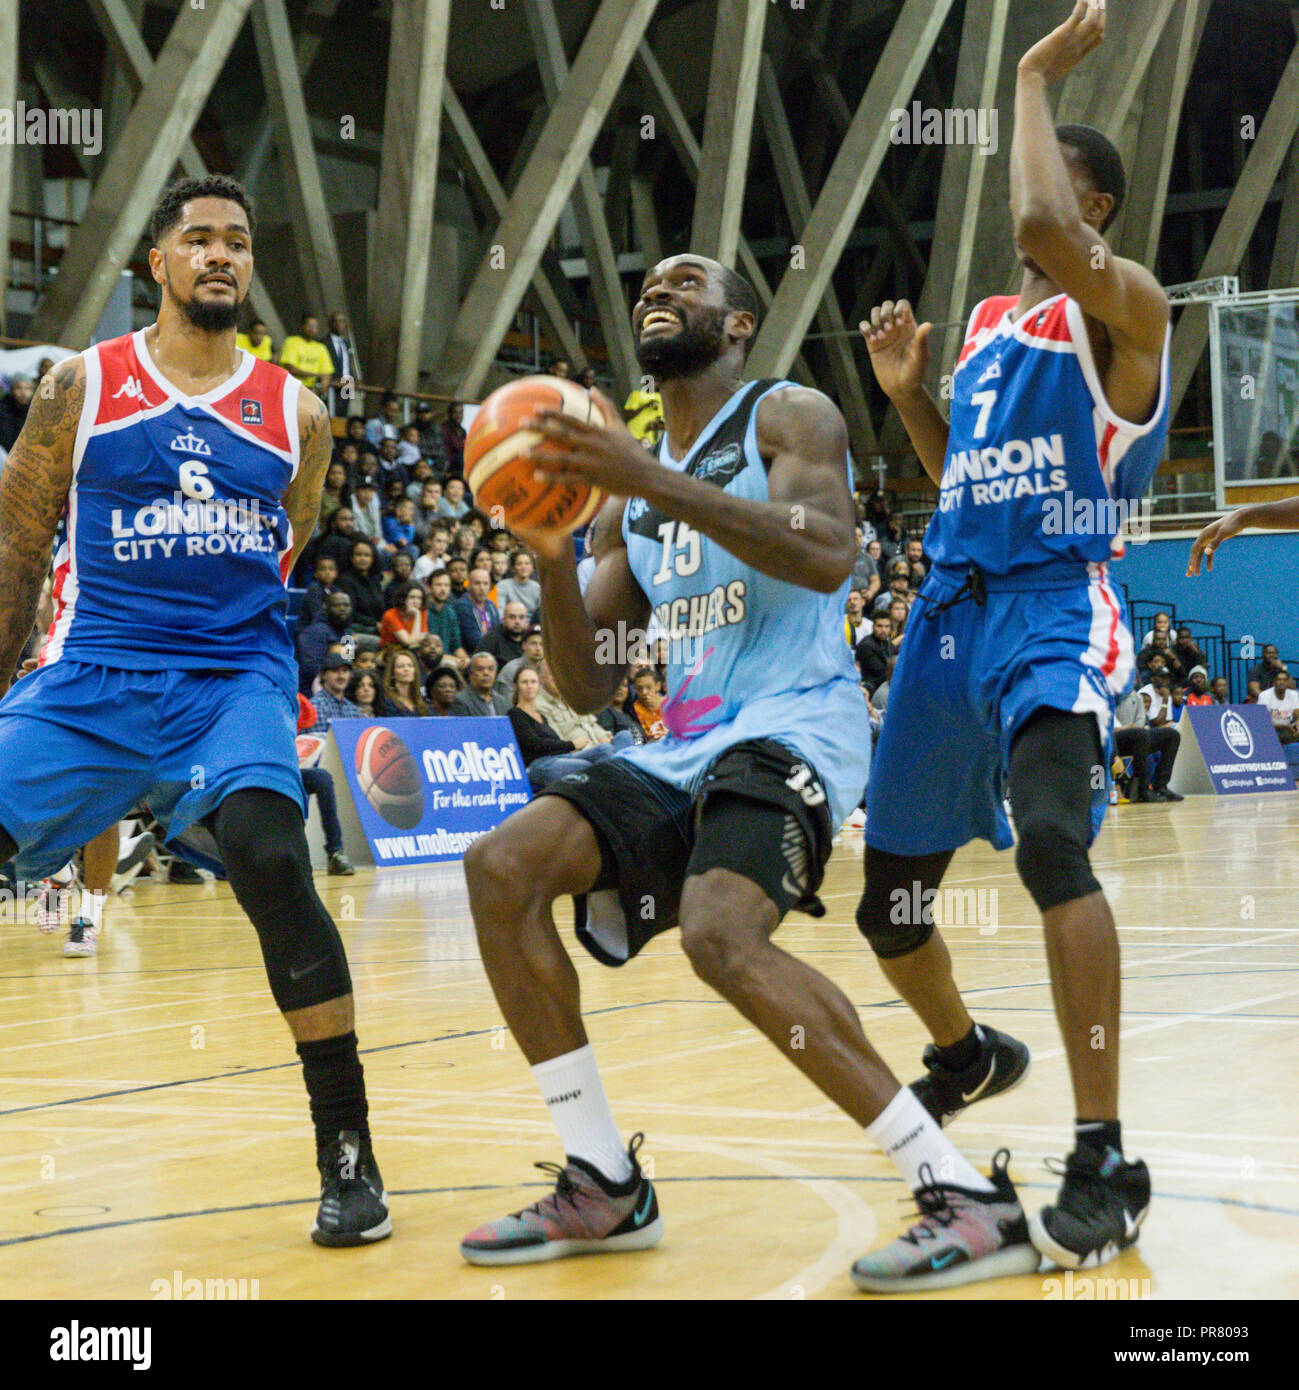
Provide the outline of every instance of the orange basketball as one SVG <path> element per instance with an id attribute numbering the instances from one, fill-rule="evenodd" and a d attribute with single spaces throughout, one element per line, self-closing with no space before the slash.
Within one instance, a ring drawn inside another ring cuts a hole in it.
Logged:
<path id="1" fill-rule="evenodd" d="M 464 448 L 465 474 L 476 507 L 494 519 L 499 517 L 508 528 L 520 525 L 540 531 L 567 534 L 587 523 L 601 507 L 605 497 L 602 490 L 584 485 L 563 484 L 535 477 L 536 464 L 524 456 L 542 437 L 537 431 L 521 428 L 521 422 L 545 408 L 603 425 L 609 424 L 596 400 L 577 382 L 541 374 L 520 379 L 493 391 L 481 405 L 470 427 Z"/>

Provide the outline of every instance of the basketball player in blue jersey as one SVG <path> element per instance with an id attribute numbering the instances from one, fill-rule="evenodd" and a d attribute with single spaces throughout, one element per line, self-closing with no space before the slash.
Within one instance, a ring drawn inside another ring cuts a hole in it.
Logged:
<path id="1" fill-rule="evenodd" d="M 9 692 L 0 703 L 0 863 L 16 854 L 20 875 L 41 878 L 145 798 L 175 851 L 226 876 L 257 931 L 273 995 L 298 1043 L 316 1133 L 323 1194 L 311 1237 L 323 1245 L 353 1245 L 385 1238 L 392 1226 L 371 1147 L 349 972 L 339 933 L 313 888 L 296 747 L 296 671 L 286 621 L 285 578 L 315 525 L 333 441 L 324 406 L 286 373 L 235 346 L 236 313 L 251 280 L 253 216 L 245 191 L 234 180 L 213 176 L 166 189 L 152 215 L 150 265 L 162 294 L 155 324 L 64 361 L 44 381 L 0 477 L 0 688 Z M 57 526 L 66 515 L 68 532 L 54 563 L 55 616 L 34 671 L 8 689 L 32 625 Z"/>
<path id="2" fill-rule="evenodd" d="M 785 381 L 742 382 L 743 363 L 759 317 L 756 296 L 745 280 L 711 260 L 683 254 L 661 262 L 648 273 L 632 319 L 640 362 L 661 391 L 666 429 L 655 458 L 618 422 L 607 429 L 547 412 L 535 423 L 544 437 L 531 456 L 549 476 L 596 485 L 609 494 L 594 536 L 596 567 L 582 596 L 568 536 L 527 535 L 539 554 L 545 646 L 564 699 L 581 712 L 603 708 L 624 675 L 624 650 L 654 612 L 669 637 L 667 736 L 559 781 L 471 848 L 464 865 L 483 962 L 510 1029 L 530 1063 L 566 1151 L 551 1196 L 469 1233 L 460 1248 L 467 1261 L 494 1265 L 652 1246 L 664 1231 L 654 1189 L 615 1126 L 581 1017 L 578 976 L 555 928 L 551 905 L 562 895 L 575 895 L 578 940 L 604 965 L 622 966 L 656 935 L 678 925 L 691 966 L 856 1122 L 916 1192 L 922 1218 L 905 1236 L 853 1269 L 859 1286 L 878 1291 L 944 1285 L 1037 1268 L 1024 1215 L 999 1155 L 989 1182 L 950 1144 L 913 1094 L 899 1084 L 864 1037 L 855 1009 L 831 981 L 773 944 L 772 935 L 791 908 L 823 915 L 816 896 L 835 829 L 858 802 L 868 771 L 870 735 L 863 697 L 842 631 L 842 611 L 856 546 L 845 423 L 823 395 Z M 898 1251 L 923 1252 L 923 1271 Z M 611 402 L 597 396 L 608 420 L 619 421 Z"/>
<path id="3" fill-rule="evenodd" d="M 1032 1219 L 1038 1250 L 1067 1268 L 1103 1263 L 1135 1240 L 1151 1199 L 1146 1165 L 1123 1158 L 1118 1110 L 1119 952 L 1114 920 L 1087 856 L 1105 811 L 1114 703 L 1132 682 L 1133 645 L 1120 596 L 1106 574 L 1118 523 L 1140 503 L 1162 454 L 1168 421 L 1168 302 L 1149 271 L 1112 253 L 1102 234 L 1124 197 L 1120 156 L 1100 133 L 1081 127 L 1054 128 L 1046 93 L 1103 38 L 1104 8 L 1079 2 L 1066 22 L 1033 47 L 1019 63 L 1011 163 L 1011 206 L 1023 271 L 1019 297 L 987 300 L 975 308 L 953 379 L 950 426 L 923 388 L 930 324 L 917 325 L 907 302 L 885 303 L 862 325 L 876 379 L 896 406 L 940 498 L 924 544 L 932 562 L 901 647 L 868 796 L 864 893 L 857 919 L 889 979 L 933 1034 L 924 1078 L 913 1087 L 940 1121 L 1020 1080 L 1029 1062 L 1025 1046 L 972 1022 L 953 980 L 951 960 L 928 908 L 956 848 L 979 836 L 1004 849 L 1017 839 L 1016 868 L 1043 916 L 1053 997 L 1073 1083 L 1077 1133 L 1057 1200 Z M 898 902 L 925 904 L 924 912 L 896 912 Z M 1008 785 L 1016 837 L 1002 808 Z"/>

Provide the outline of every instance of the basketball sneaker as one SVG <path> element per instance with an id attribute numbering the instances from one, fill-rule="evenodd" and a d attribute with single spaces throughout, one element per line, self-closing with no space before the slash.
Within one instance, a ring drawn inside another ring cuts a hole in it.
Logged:
<path id="1" fill-rule="evenodd" d="M 132 884 L 142 871 L 149 856 L 155 846 L 155 837 L 146 831 L 131 837 L 123 837 L 120 842 L 119 859 L 115 871 L 110 880 L 109 891 L 119 894 Z"/>
<path id="2" fill-rule="evenodd" d="M 1127 1163 L 1120 1152 L 1110 1146 L 1103 1154 L 1084 1145 L 1070 1154 L 1062 1165 L 1058 1160 L 1047 1160 L 1049 1168 L 1064 1178 L 1056 1203 L 1039 1211 L 1030 1221 L 1030 1235 L 1037 1250 L 1065 1269 L 1089 1268 L 1105 1264 L 1136 1241 L 1151 1201 L 1151 1183 L 1145 1162 Z"/>
<path id="3" fill-rule="evenodd" d="M 355 1246 L 383 1240 L 393 1232 L 388 1203 L 381 1176 L 368 1139 L 364 1140 L 355 1131 L 342 1131 L 335 1141 L 318 1150 L 317 1162 L 322 1181 L 320 1206 L 310 1234 L 313 1241 L 319 1245 L 333 1247 Z"/>
<path id="4" fill-rule="evenodd" d="M 979 1057 L 966 1068 L 958 1071 L 951 1070 L 942 1063 L 939 1049 L 932 1043 L 925 1048 L 922 1060 L 928 1074 L 911 1084 L 911 1090 L 941 1127 L 972 1103 L 1009 1091 L 1024 1079 L 1029 1069 L 1031 1053 L 1025 1044 L 986 1025 L 975 1025 L 983 1046 Z"/>
<path id="5" fill-rule="evenodd" d="M 94 957 L 97 953 L 97 930 L 88 919 L 79 916 L 70 925 L 68 937 L 63 946 L 63 954 L 68 957 Z"/>
<path id="6" fill-rule="evenodd" d="M 459 1251 L 468 1262 L 478 1265 L 497 1265 L 546 1261 L 572 1255 L 638 1250 L 654 1246 L 665 1231 L 652 1184 L 643 1174 L 636 1156 L 645 1136 L 638 1133 L 632 1139 L 628 1151 L 633 1170 L 626 1183 L 613 1184 L 581 1158 L 570 1158 L 565 1166 L 541 1161 L 534 1166 L 556 1177 L 555 1191 L 529 1207 L 475 1229 L 462 1240 Z"/>
<path id="7" fill-rule="evenodd" d="M 928 1164 L 920 1169 L 924 1183 L 914 1194 L 921 1219 L 894 1242 L 858 1260 L 851 1271 L 854 1283 L 862 1291 L 888 1293 L 944 1288 L 985 1279 L 1036 1272 L 1041 1259 L 1030 1241 L 1025 1215 L 1007 1171 L 1010 1154 L 1004 1148 L 994 1155 L 990 1177 L 995 1190 L 989 1193 L 935 1182 Z"/>
<path id="8" fill-rule="evenodd" d="M 35 912 L 36 924 L 42 933 L 51 933 L 68 922 L 68 909 L 71 892 L 70 885 L 61 883 L 54 879 L 46 879 L 41 882 L 37 895 Z"/>

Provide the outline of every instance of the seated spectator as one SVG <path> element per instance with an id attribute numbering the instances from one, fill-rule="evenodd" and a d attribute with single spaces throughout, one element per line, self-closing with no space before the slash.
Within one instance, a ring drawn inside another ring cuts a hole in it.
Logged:
<path id="1" fill-rule="evenodd" d="M 399 647 L 389 648 L 384 668 L 382 691 L 386 714 L 388 718 L 423 717 L 429 712 L 421 687 L 419 664 L 414 654 Z"/>
<path id="2" fill-rule="evenodd" d="M 433 479 L 412 486 L 406 491 L 414 504 L 414 522 L 417 540 L 421 547 L 425 546 L 432 531 L 440 522 L 437 509 L 442 493 L 442 485 Z M 412 490 L 417 487 L 419 491 L 412 495 Z"/>
<path id="3" fill-rule="evenodd" d="M 448 407 L 445 420 L 442 425 L 443 452 L 445 457 L 448 477 L 460 474 L 464 472 L 463 453 L 466 433 L 461 423 L 463 412 L 462 406 L 458 403 L 451 403 Z"/>
<path id="4" fill-rule="evenodd" d="M 377 644 L 369 644 L 358 647 L 353 658 L 353 665 L 354 673 L 364 671 L 379 672 L 379 655 Z"/>
<path id="5" fill-rule="evenodd" d="M 461 627 L 461 644 L 468 653 L 476 651 L 487 633 L 500 622 L 500 613 L 487 596 L 490 588 L 490 574 L 481 568 L 469 572 L 467 592 L 455 601 L 455 610 Z"/>
<path id="6" fill-rule="evenodd" d="M 450 580 L 450 596 L 453 602 L 466 595 L 469 571 L 468 562 L 462 557 L 453 554 L 446 562 L 445 567 Z"/>
<path id="7" fill-rule="evenodd" d="M 434 633 L 427 633 L 415 652 L 420 668 L 421 683 L 427 694 L 432 676 L 439 670 L 445 668 L 450 670 L 456 675 L 459 686 L 459 669 L 455 660 L 446 653 L 440 637 Z"/>
<path id="8" fill-rule="evenodd" d="M 480 545 L 475 548 L 469 557 L 469 568 L 471 573 L 477 569 L 485 570 L 491 578 L 492 552 L 488 549 Z M 489 587 L 488 596 L 492 602 L 496 602 Z M 498 611 L 501 606 L 497 603 Z"/>
<path id="9" fill-rule="evenodd" d="M 236 333 L 236 345 L 260 360 L 271 361 L 273 356 L 273 346 L 267 325 L 262 320 L 253 320 L 248 333 Z"/>
<path id="10" fill-rule="evenodd" d="M 1207 669 L 1202 665 L 1196 665 L 1190 670 L 1189 683 L 1184 693 L 1184 700 L 1187 705 L 1196 706 L 1213 705 L 1215 701 L 1209 687 Z"/>
<path id="11" fill-rule="evenodd" d="M 844 622 L 844 634 L 849 647 L 855 649 L 871 632 L 871 620 L 866 617 L 864 610 L 865 606 L 864 595 L 860 591 L 850 588 L 845 604 L 846 614 Z"/>
<path id="12" fill-rule="evenodd" d="M 1165 646 L 1173 640 L 1170 614 L 1161 611 L 1156 614 L 1153 623 L 1152 629 L 1145 634 L 1141 643 L 1142 648 L 1152 646 L 1152 640 L 1155 634 L 1161 634 L 1166 638 Z"/>
<path id="13" fill-rule="evenodd" d="M 872 538 L 867 540 L 863 526 L 857 526 L 858 551 L 850 579 L 851 588 L 862 592 L 866 606 L 871 604 L 879 591 L 881 582 L 879 570 L 880 550 L 878 541 Z"/>
<path id="14" fill-rule="evenodd" d="M 510 576 L 497 583 L 498 602 L 502 605 L 517 601 L 523 605 L 528 621 L 535 621 L 540 608 L 541 599 L 539 582 L 534 577 L 535 566 L 532 555 L 527 550 L 519 549 L 510 556 Z"/>
<path id="15" fill-rule="evenodd" d="M 444 567 L 449 556 L 449 544 L 450 534 L 442 523 L 436 523 L 429 529 L 422 553 L 416 563 L 411 577 L 423 582 L 430 578 L 433 573 Z"/>
<path id="16" fill-rule="evenodd" d="M 398 552 L 393 558 L 392 566 L 388 573 L 388 579 L 383 589 L 383 599 L 385 610 L 401 607 L 408 587 L 413 582 L 413 564 L 410 556 L 404 552 Z"/>
<path id="17" fill-rule="evenodd" d="M 1206 655 L 1196 644 L 1188 627 L 1178 627 L 1176 639 L 1171 646 L 1172 655 L 1177 659 L 1188 680 L 1190 671 L 1197 665 L 1205 665 L 1207 661 Z"/>
<path id="18" fill-rule="evenodd" d="M 883 536 L 887 530 L 890 513 L 888 495 L 881 489 L 877 487 L 866 496 L 862 508 L 862 525 L 871 527 L 877 536 Z"/>
<path id="19" fill-rule="evenodd" d="M 453 521 L 459 521 L 470 509 L 470 505 L 465 499 L 465 485 L 462 477 L 448 476 L 444 483 L 443 496 L 439 505 L 439 514 Z"/>
<path id="20" fill-rule="evenodd" d="M 601 730 L 602 738 L 597 743 L 581 730 L 574 730 L 569 738 L 564 738 L 552 725 L 540 706 L 541 678 L 531 667 L 522 666 L 516 674 L 513 703 L 508 713 L 528 774 L 530 786 L 536 792 L 549 783 L 611 756 L 621 747 L 628 746 L 635 740 L 632 734 L 624 732 L 612 740 Z"/>
<path id="21" fill-rule="evenodd" d="M 562 379 L 568 379 L 571 375 L 571 367 L 568 361 L 564 359 L 557 358 L 552 363 L 549 369 L 549 374 Z"/>
<path id="22" fill-rule="evenodd" d="M 366 478 L 361 478 L 353 490 L 351 505 L 355 520 L 355 529 L 358 537 L 363 537 L 371 543 L 376 553 L 392 549 L 383 538 L 383 521 L 380 503 L 374 483 Z"/>
<path id="23" fill-rule="evenodd" d="M 1180 661 L 1172 649 L 1167 634 L 1154 631 L 1151 635 L 1151 643 L 1137 655 L 1137 666 L 1138 676 L 1152 670 L 1151 661 L 1157 655 L 1163 657 L 1163 669 L 1175 682 L 1184 678 L 1184 672 Z"/>
<path id="24" fill-rule="evenodd" d="M 854 655 L 861 675 L 861 680 L 868 693 L 872 693 L 887 677 L 890 666 L 895 658 L 896 649 L 893 640 L 893 621 L 886 613 L 873 616 L 870 633 L 857 644 Z"/>
<path id="25" fill-rule="evenodd" d="M 893 512 L 888 515 L 884 528 L 879 534 L 882 557 L 889 562 L 900 556 L 905 556 L 906 538 L 904 520 L 900 513 Z"/>
<path id="26" fill-rule="evenodd" d="M 315 678 L 320 673 L 330 646 L 352 636 L 354 631 L 352 624 L 353 606 L 351 597 L 346 591 L 337 590 L 326 598 L 323 610 L 312 623 L 298 630 L 295 641 L 299 671 L 299 691 L 309 695 Z"/>
<path id="27" fill-rule="evenodd" d="M 923 550 L 923 541 L 919 538 L 911 538 L 906 541 L 904 549 L 904 554 L 908 564 L 909 571 L 913 572 L 918 568 L 925 574 L 928 569 L 928 561 Z"/>
<path id="28" fill-rule="evenodd" d="M 319 341 L 318 319 L 312 313 L 305 313 L 300 321 L 299 333 L 285 337 L 280 353 L 279 365 L 302 382 L 303 386 L 319 395 L 328 390 L 332 380 L 333 362 L 325 343 Z"/>
<path id="29" fill-rule="evenodd" d="M 461 667 L 467 665 L 468 653 L 464 650 L 459 617 L 451 601 L 451 579 L 446 569 L 438 569 L 431 574 L 426 604 L 427 630 L 440 638 L 445 653 Z"/>
<path id="30" fill-rule="evenodd" d="M 909 617 L 910 610 L 905 602 L 899 599 L 891 602 L 888 609 L 888 613 L 892 629 L 891 641 L 895 657 L 904 637 Z"/>
<path id="31" fill-rule="evenodd" d="M 12 449 L 26 421 L 34 393 L 33 381 L 23 375 L 16 375 L 9 381 L 9 390 L 0 400 L 0 448 L 7 452 Z"/>
<path id="32" fill-rule="evenodd" d="M 340 576 L 339 587 L 351 597 L 353 609 L 353 631 L 376 636 L 384 612 L 382 579 L 375 565 L 375 549 L 369 540 L 359 537 L 353 544 L 348 566 Z"/>
<path id="33" fill-rule="evenodd" d="M 1134 690 L 1118 703 L 1115 713 L 1114 747 L 1118 755 L 1132 758 L 1132 788 L 1128 797 L 1135 802 L 1173 802 L 1183 800 L 1181 796 L 1168 790 L 1167 784 L 1172 773 L 1180 743 L 1180 733 L 1167 723 L 1152 727 L 1147 720 L 1147 697 Z M 1148 777 L 1149 760 L 1153 753 L 1159 753 L 1159 761 L 1153 782 Z M 1166 682 L 1166 676 L 1157 679 Z"/>
<path id="34" fill-rule="evenodd" d="M 1258 704 L 1268 710 L 1280 742 L 1284 745 L 1299 741 L 1299 724 L 1295 718 L 1299 709 L 1299 692 L 1294 689 L 1287 670 L 1283 669 L 1275 673 L 1271 687 L 1262 691 L 1258 698 Z"/>
<path id="35" fill-rule="evenodd" d="M 486 651 L 495 657 L 500 668 L 523 657 L 523 640 L 529 626 L 529 620 L 523 604 L 517 601 L 506 602 L 501 611 L 500 622 L 483 636 L 477 650 Z"/>
<path id="36" fill-rule="evenodd" d="M 406 471 L 408 478 L 414 479 L 413 469 L 421 461 L 422 455 L 418 426 L 413 422 L 401 427 L 396 452 L 397 460 Z"/>
<path id="37" fill-rule="evenodd" d="M 597 713 L 595 717 L 600 725 L 612 738 L 623 731 L 631 732 L 635 742 L 639 743 L 644 741 L 640 724 L 625 708 L 630 692 L 630 678 L 625 672 L 621 677 L 608 706 Z M 539 635 L 541 629 L 536 629 Z"/>
<path id="38" fill-rule="evenodd" d="M 461 682 L 457 674 L 450 667 L 443 666 L 433 673 L 426 687 L 430 714 L 436 716 L 451 716 L 457 713 L 454 707 L 462 688 Z"/>
<path id="39" fill-rule="evenodd" d="M 479 547 L 475 532 L 469 526 L 457 525 L 454 531 L 451 549 L 452 554 L 464 558 L 472 567 L 472 556 Z"/>
<path id="40" fill-rule="evenodd" d="M 510 557 L 508 552 L 494 550 L 488 552 L 489 558 L 488 566 L 492 579 L 492 587 L 488 595 L 502 612 L 504 605 L 498 594 L 498 587 L 501 581 L 508 577 L 510 569 Z"/>
<path id="41" fill-rule="evenodd" d="M 330 654 L 324 657 L 320 672 L 321 687 L 318 693 L 312 697 L 311 703 L 317 714 L 317 722 L 312 727 L 314 733 L 325 733 L 334 719 L 360 717 L 362 711 L 346 697 L 346 692 L 352 677 L 352 664 L 346 657 L 340 654 Z"/>
<path id="42" fill-rule="evenodd" d="M 348 485 L 347 463 L 345 459 L 332 462 L 328 467 L 322 491 L 318 533 L 322 532 L 331 514 L 344 504 Z"/>
<path id="43" fill-rule="evenodd" d="M 361 452 L 352 473 L 352 492 L 363 481 L 368 481 L 378 497 L 381 493 L 381 475 L 377 454 L 367 449 Z"/>
<path id="44" fill-rule="evenodd" d="M 380 444 L 378 452 L 378 465 L 382 494 L 390 505 L 393 499 L 392 485 L 397 482 L 401 487 L 395 491 L 402 496 L 410 480 L 409 475 L 399 456 L 399 442 L 395 439 L 385 438 Z"/>
<path id="45" fill-rule="evenodd" d="M 415 408 L 415 423 L 418 429 L 421 455 L 431 461 L 434 473 L 444 474 L 446 470 L 440 423 L 435 418 L 432 403 L 428 401 L 420 401 Z"/>
<path id="46" fill-rule="evenodd" d="M 512 699 L 514 678 L 520 666 L 527 664 L 539 670 L 544 653 L 541 627 L 534 625 L 525 631 L 522 638 L 522 655 L 508 662 L 500 668 L 496 684 L 496 692 Z"/>
<path id="47" fill-rule="evenodd" d="M 875 598 L 872 610 L 872 616 L 877 613 L 889 611 L 890 604 L 896 600 L 906 603 L 909 612 L 913 596 L 910 585 L 910 570 L 904 558 L 893 562 L 889 568 L 889 586 Z"/>
<path id="48" fill-rule="evenodd" d="M 1213 678 L 1210 683 L 1210 689 L 1215 704 L 1224 705 L 1230 703 L 1228 683 L 1226 677 L 1220 676 Z"/>
<path id="49" fill-rule="evenodd" d="M 428 633 L 427 617 L 424 610 L 425 592 L 422 586 L 416 583 L 409 583 L 401 594 L 400 606 L 395 605 L 382 615 L 379 632 L 381 649 L 395 645 L 408 650 L 413 650 L 419 647 Z"/>
<path id="50" fill-rule="evenodd" d="M 661 716 L 663 698 L 658 674 L 653 667 L 643 666 L 634 671 L 632 685 L 634 694 L 631 712 L 640 724 L 645 741 L 656 741 L 666 736 L 668 729 Z"/>
<path id="51" fill-rule="evenodd" d="M 364 430 L 366 441 L 377 450 L 385 438 L 397 439 L 401 423 L 401 407 L 397 397 L 392 391 L 385 391 L 381 398 L 379 413 L 366 422 Z"/>
<path id="52" fill-rule="evenodd" d="M 481 652 L 471 656 L 467 667 L 468 685 L 457 697 L 453 704 L 451 712 L 456 715 L 481 717 L 507 715 L 510 705 L 506 698 L 495 695 L 494 688 L 497 671 L 497 662 L 489 653 Z"/>
<path id="53" fill-rule="evenodd" d="M 537 698 L 537 708 L 559 737 L 576 740 L 579 735 L 589 743 L 602 744 L 611 741 L 611 735 L 600 723 L 594 714 L 580 714 L 569 706 L 560 693 L 548 663 L 543 659 L 538 668 L 540 691 Z"/>
<path id="54" fill-rule="evenodd" d="M 322 534 L 311 541 L 304 552 L 304 560 L 313 568 L 316 561 L 323 555 L 329 555 L 334 559 L 340 576 L 346 567 L 357 533 L 355 529 L 354 514 L 350 506 L 342 505 L 329 516 Z"/>
<path id="55" fill-rule="evenodd" d="M 298 616 L 297 627 L 301 629 L 308 626 L 316 620 L 324 606 L 328 596 L 337 591 L 338 564 L 332 555 L 322 554 L 315 561 L 313 581 L 308 585 Z"/>
<path id="56" fill-rule="evenodd" d="M 335 458 L 341 458 L 345 449 L 350 445 L 354 451 L 354 455 L 357 459 L 366 449 L 368 442 L 366 438 L 364 420 L 358 416 L 352 416 L 347 419 L 345 426 L 345 434 L 335 447 Z"/>
<path id="57" fill-rule="evenodd" d="M 379 719 L 385 717 L 386 711 L 379 680 L 373 670 L 355 670 L 345 691 L 345 698 L 357 708 L 360 717 Z"/>
<path id="58" fill-rule="evenodd" d="M 1257 701 L 1263 689 L 1274 685 L 1276 675 L 1281 672 L 1288 672 L 1288 667 L 1280 660 L 1277 645 L 1267 643 L 1262 650 L 1262 660 L 1247 672 L 1247 688 L 1249 700 Z"/>
<path id="59" fill-rule="evenodd" d="M 392 513 L 383 518 L 383 532 L 384 538 L 392 548 L 393 554 L 404 553 L 410 557 L 412 564 L 418 556 L 414 520 L 415 504 L 403 493 L 395 505 Z"/>
<path id="60" fill-rule="evenodd" d="M 1155 672 L 1148 683 L 1142 686 L 1138 693 L 1142 696 L 1145 708 L 1147 728 L 1159 728 L 1173 723 L 1173 706 L 1171 696 L 1171 683 L 1168 676 L 1162 672 Z"/>

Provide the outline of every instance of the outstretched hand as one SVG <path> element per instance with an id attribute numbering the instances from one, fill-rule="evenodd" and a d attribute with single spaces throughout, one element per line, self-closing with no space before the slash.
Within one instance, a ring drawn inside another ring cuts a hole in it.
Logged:
<path id="1" fill-rule="evenodd" d="M 1037 72 L 1048 84 L 1063 79 L 1089 53 L 1102 43 L 1105 29 L 1105 0 L 1078 0 L 1068 18 L 1031 48 L 1019 62 L 1020 72 Z"/>
<path id="2" fill-rule="evenodd" d="M 1209 524 L 1196 538 L 1192 545 L 1188 561 L 1187 576 L 1194 577 L 1200 574 L 1202 556 L 1205 562 L 1206 572 L 1212 572 L 1215 552 L 1223 544 L 1243 528 L 1238 510 Z"/>
<path id="3" fill-rule="evenodd" d="M 917 325 L 910 303 L 906 299 L 895 302 L 887 301 L 871 310 L 870 317 L 858 324 L 870 354 L 871 365 L 881 389 L 890 397 L 919 389 L 923 383 L 929 362 L 928 341 L 932 326 L 929 322 Z"/>

